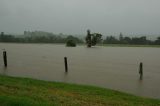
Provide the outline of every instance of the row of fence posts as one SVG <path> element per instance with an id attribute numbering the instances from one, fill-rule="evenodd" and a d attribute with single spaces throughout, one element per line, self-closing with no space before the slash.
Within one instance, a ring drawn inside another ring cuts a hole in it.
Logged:
<path id="1" fill-rule="evenodd" d="M 141 62 L 140 61 L 139 68 L 140 80 L 142 80 L 143 76 L 143 63 Z M 7 53 L 4 49 L 3 54 L 4 66 L 6 69 L 7 65 Z M 64 57 L 64 59 L 65 71 L 67 74 L 68 70 L 68 66 L 67 57 Z"/>
<path id="2" fill-rule="evenodd" d="M 4 49 L 3 54 L 4 67 L 6 68 L 7 66 L 7 53 Z M 67 57 L 64 57 L 65 70 L 65 72 L 68 72 L 68 66 Z"/>

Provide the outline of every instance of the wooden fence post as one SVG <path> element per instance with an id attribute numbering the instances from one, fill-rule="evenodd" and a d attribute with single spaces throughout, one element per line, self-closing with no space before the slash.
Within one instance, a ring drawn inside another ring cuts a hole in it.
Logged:
<path id="1" fill-rule="evenodd" d="M 144 63 L 140 62 L 139 68 L 140 80 L 142 80 L 143 76 L 143 64 Z"/>
<path id="2" fill-rule="evenodd" d="M 7 52 L 5 51 L 3 51 L 3 54 L 4 66 L 7 67 Z"/>
<path id="3" fill-rule="evenodd" d="M 68 72 L 68 68 L 67 57 L 64 57 L 65 70 L 65 72 Z"/>

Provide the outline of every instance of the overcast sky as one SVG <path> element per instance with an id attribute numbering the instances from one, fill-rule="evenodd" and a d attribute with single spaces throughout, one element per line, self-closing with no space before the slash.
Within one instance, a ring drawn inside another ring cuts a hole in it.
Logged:
<path id="1" fill-rule="evenodd" d="M 86 30 L 89 29 L 93 32 L 98 32 L 104 34 L 114 34 L 122 32 L 128 34 L 160 34 L 160 0 L 0 0 L 0 31 L 4 31 L 6 33 L 19 33 L 17 34 L 23 33 L 24 30 L 29 31 L 36 31 L 34 30 L 46 31 L 55 33 L 76 34 L 86 34 Z"/>

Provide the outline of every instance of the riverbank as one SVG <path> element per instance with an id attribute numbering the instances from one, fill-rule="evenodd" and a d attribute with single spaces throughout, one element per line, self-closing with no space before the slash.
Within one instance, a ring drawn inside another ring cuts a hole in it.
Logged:
<path id="1" fill-rule="evenodd" d="M 101 88 L 90 86 L 79 85 L 62 83 L 54 82 L 50 82 L 31 79 L 25 78 L 19 78 L 4 76 L 0 75 L 0 102 L 1 106 L 10 106 L 17 105 L 24 106 L 33 105 L 33 106 L 37 105 L 37 106 L 41 105 L 50 106 L 48 105 L 63 106 L 100 106 L 150 106 L 159 106 L 160 104 L 160 100 L 145 98 L 134 96 L 129 94 L 123 93 L 117 91 Z"/>

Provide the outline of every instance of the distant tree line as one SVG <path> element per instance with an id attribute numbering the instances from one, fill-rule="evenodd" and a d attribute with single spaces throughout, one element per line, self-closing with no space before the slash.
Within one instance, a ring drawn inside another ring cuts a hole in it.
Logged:
<path id="1" fill-rule="evenodd" d="M 2 32 L 1 31 L 0 38 L 0 42 L 8 42 L 23 43 L 66 43 L 68 40 L 72 40 L 76 42 L 77 43 L 84 43 L 83 40 L 78 38 L 71 35 L 66 35 L 60 34 L 58 35 L 51 33 L 41 31 L 37 31 L 33 32 L 26 31 L 25 30 L 24 35 L 20 36 L 17 36 L 5 34 Z"/>
<path id="2" fill-rule="evenodd" d="M 131 37 L 125 36 L 125 38 L 121 32 L 118 39 L 114 36 L 108 36 L 104 39 L 101 39 L 102 35 L 98 33 L 90 33 L 90 30 L 87 31 L 87 36 L 83 39 L 81 39 L 77 37 L 70 35 L 59 34 L 55 34 L 47 32 L 39 31 L 30 32 L 28 31 L 24 31 L 24 34 L 20 36 L 18 36 L 2 33 L 4 32 L 1 32 L 0 37 L 0 42 L 7 42 L 24 43 L 65 43 L 69 40 L 76 43 L 86 43 L 88 47 L 90 47 L 96 45 L 97 43 L 112 44 L 122 44 L 145 45 L 160 45 L 160 37 L 157 37 L 157 39 L 153 41 L 152 40 L 148 40 L 146 36 L 136 37 Z"/>
<path id="3" fill-rule="evenodd" d="M 136 37 L 126 37 L 128 36 L 124 37 L 123 37 L 122 33 L 120 33 L 119 38 L 118 40 L 116 37 L 112 36 L 107 36 L 106 39 L 103 40 L 103 43 L 106 44 L 130 44 L 133 45 L 131 44 L 138 45 L 160 45 L 160 37 L 159 37 L 154 41 L 148 40 L 146 36 Z"/>

